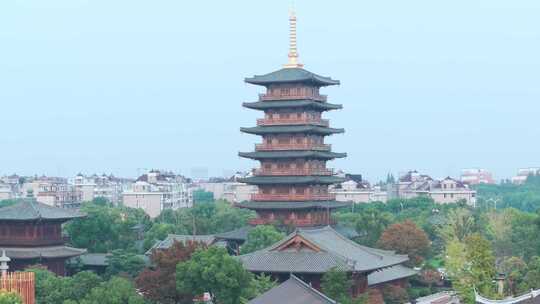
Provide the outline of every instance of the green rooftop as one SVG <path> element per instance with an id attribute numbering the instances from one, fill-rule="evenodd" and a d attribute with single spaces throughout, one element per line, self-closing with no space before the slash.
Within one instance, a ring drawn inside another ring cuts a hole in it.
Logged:
<path id="1" fill-rule="evenodd" d="M 241 179 L 240 181 L 248 184 L 261 185 L 286 184 L 334 184 L 346 181 L 345 179 L 340 177 L 334 176 L 254 176 Z"/>
<path id="2" fill-rule="evenodd" d="M 320 87 L 324 86 L 337 85 L 341 83 L 337 80 L 334 80 L 329 77 L 321 76 L 301 68 L 285 68 L 263 75 L 256 75 L 253 77 L 244 79 L 246 80 L 244 81 L 251 84 L 267 86 L 272 84 L 291 83 L 301 83 L 308 84 Z"/>
<path id="3" fill-rule="evenodd" d="M 269 101 L 262 101 L 246 103 L 243 103 L 243 106 L 247 108 L 258 110 L 276 109 L 283 108 L 306 108 L 323 111 L 342 109 L 342 105 L 323 102 L 306 99 L 300 100 L 291 100 Z"/>
<path id="4" fill-rule="evenodd" d="M 324 127 L 313 125 L 281 125 L 279 126 L 261 126 L 246 128 L 240 128 L 241 131 L 245 133 L 259 135 L 271 134 L 288 133 L 299 133 L 314 134 L 329 135 L 333 134 L 344 133 L 344 129 L 340 128 L 332 128 Z"/>
<path id="5" fill-rule="evenodd" d="M 239 152 L 240 157 L 248 158 L 257 160 L 264 159 L 277 159 L 300 158 L 317 159 L 328 160 L 336 158 L 343 158 L 348 155 L 345 153 L 340 153 L 321 151 L 263 151 L 259 152 Z"/>
<path id="6" fill-rule="evenodd" d="M 349 207 L 350 203 L 346 202 L 330 201 L 286 201 L 282 202 L 276 201 L 247 201 L 245 202 L 237 203 L 236 206 L 242 208 L 257 210 L 277 210 L 282 209 L 289 210 L 312 209 L 334 209 L 338 208 Z"/>
<path id="7" fill-rule="evenodd" d="M 86 216 L 85 214 L 74 210 L 54 207 L 38 202 L 33 198 L 26 198 L 21 200 L 16 204 L 11 206 L 0 208 L 0 221 L 23 221 L 46 220 L 57 220 L 66 221 L 72 219 Z"/>

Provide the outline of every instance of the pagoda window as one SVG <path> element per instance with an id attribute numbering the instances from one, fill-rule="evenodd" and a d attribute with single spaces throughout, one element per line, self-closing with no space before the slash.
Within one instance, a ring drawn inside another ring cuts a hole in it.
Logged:
<path id="1" fill-rule="evenodd" d="M 276 189 L 276 193 L 279 194 L 288 194 L 290 193 L 290 189 L 288 188 L 280 187 Z"/>
<path id="2" fill-rule="evenodd" d="M 296 139 L 296 143 L 298 144 L 302 144 L 303 140 L 303 139 L 299 137 L 297 138 Z"/>
<path id="3" fill-rule="evenodd" d="M 302 89 L 299 87 L 295 88 L 296 97 L 297 96 L 301 95 L 301 93 Z"/>
<path id="4" fill-rule="evenodd" d="M 272 165 L 269 163 L 265 163 L 264 166 L 264 168 L 268 170 L 271 169 Z"/>
<path id="5" fill-rule="evenodd" d="M 280 90 L 280 94 L 283 96 L 289 96 L 290 94 L 290 89 L 288 88 L 281 88 Z"/>
<path id="6" fill-rule="evenodd" d="M 262 194 L 271 194 L 271 189 L 267 188 L 262 188 L 261 190 Z"/>

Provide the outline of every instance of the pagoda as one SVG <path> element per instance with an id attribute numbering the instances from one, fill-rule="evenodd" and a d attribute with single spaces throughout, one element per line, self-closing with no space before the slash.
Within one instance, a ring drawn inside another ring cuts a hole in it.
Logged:
<path id="1" fill-rule="evenodd" d="M 28 266 L 38 264 L 46 266 L 48 270 L 60 275 L 66 275 L 65 263 L 67 259 L 85 254 L 86 250 L 66 246 L 62 233 L 62 224 L 72 219 L 86 216 L 77 211 L 54 207 L 37 202 L 31 193 L 28 197 L 11 206 L 0 208 L 0 251 L 4 251 L 11 260 L 9 264 L 11 271 L 22 270 Z"/>
<path id="2" fill-rule="evenodd" d="M 257 217 L 249 223 L 256 225 L 276 223 L 296 227 L 322 226 L 334 224 L 330 216 L 332 210 L 348 204 L 335 201 L 335 195 L 328 193 L 328 186 L 344 180 L 334 175 L 333 171 L 326 166 L 326 162 L 335 158 L 347 157 L 345 153 L 333 153 L 330 145 L 324 142 L 325 137 L 332 134 L 343 133 L 344 129 L 330 128 L 328 120 L 322 118 L 322 114 L 326 111 L 341 109 L 342 105 L 327 103 L 327 96 L 319 94 L 320 89 L 327 86 L 338 85 L 339 81 L 318 75 L 303 69 L 303 65 L 299 63 L 296 42 L 296 17 L 293 11 L 289 16 L 290 28 L 290 46 L 287 64 L 281 69 L 274 72 L 245 79 L 247 83 L 265 87 L 267 92 L 259 95 L 259 101 L 244 103 L 244 107 L 264 112 L 264 118 L 258 119 L 256 127 L 241 128 L 241 132 L 262 136 L 262 144 L 255 144 L 255 152 L 240 152 L 239 156 L 260 161 L 260 168 L 255 170 L 253 176 L 243 179 L 243 182 L 258 186 L 258 192 L 252 196 L 251 201 L 239 203 L 237 206 L 257 211 Z"/>

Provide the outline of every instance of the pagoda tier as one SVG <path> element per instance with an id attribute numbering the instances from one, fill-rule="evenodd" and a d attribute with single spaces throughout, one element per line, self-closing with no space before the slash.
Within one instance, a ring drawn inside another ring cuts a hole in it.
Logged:
<path id="1" fill-rule="evenodd" d="M 320 87 L 339 84 L 339 81 L 312 73 L 302 68 L 295 67 L 282 69 L 269 74 L 247 78 L 245 82 L 266 87 L 266 92 L 259 95 L 259 101 L 251 103 L 243 103 L 244 107 L 264 111 L 264 117 L 257 120 L 257 127 L 241 128 L 244 133 L 262 136 L 262 142 L 255 145 L 255 152 L 240 152 L 239 156 L 260 161 L 261 167 L 253 171 L 254 175 L 241 181 L 258 186 L 258 193 L 251 196 L 251 201 L 239 204 L 240 207 L 256 210 L 258 217 L 250 222 L 255 225 L 279 222 L 287 225 L 298 226 L 315 226 L 333 224 L 329 210 L 346 206 L 346 204 L 335 201 L 335 196 L 328 192 L 328 186 L 344 180 L 334 175 L 332 169 L 326 167 L 326 161 L 347 156 L 346 153 L 332 153 L 332 146 L 323 142 L 326 136 L 345 132 L 344 129 L 330 128 L 330 122 L 322 117 L 322 113 L 329 110 L 340 109 L 342 105 L 327 104 L 327 96 L 319 94 Z"/>

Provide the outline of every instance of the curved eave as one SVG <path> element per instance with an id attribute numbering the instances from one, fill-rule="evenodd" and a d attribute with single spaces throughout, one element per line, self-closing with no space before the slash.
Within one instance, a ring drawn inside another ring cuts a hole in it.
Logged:
<path id="1" fill-rule="evenodd" d="M 268 101 L 246 102 L 242 104 L 243 107 L 256 110 L 278 109 L 285 108 L 305 108 L 323 111 L 336 110 L 344 108 L 341 104 L 335 104 L 306 99 L 301 100 L 284 100 Z"/>
<path id="2" fill-rule="evenodd" d="M 327 201 L 300 201 L 294 202 L 288 201 L 284 202 L 274 201 L 267 201 L 263 202 L 255 201 L 247 201 L 245 202 L 237 203 L 235 206 L 242 208 L 254 210 L 275 210 L 282 209 L 287 210 L 292 209 L 296 210 L 305 209 L 334 209 L 348 207 L 352 204 L 349 202 Z"/>
<path id="3" fill-rule="evenodd" d="M 345 179 L 340 177 L 334 176 L 254 176 L 240 179 L 239 181 L 249 184 L 256 185 L 268 185 L 291 184 L 333 184 L 340 183 L 345 181 Z"/>
<path id="4" fill-rule="evenodd" d="M 287 125 L 281 126 L 261 126 L 245 128 L 245 127 L 240 128 L 240 131 L 245 133 L 257 135 L 276 134 L 297 133 L 318 134 L 327 135 L 343 133 L 346 131 L 342 128 L 332 128 L 322 127 L 314 125 L 295 125 L 291 126 Z"/>
<path id="5" fill-rule="evenodd" d="M 245 82 L 256 85 L 268 86 L 273 84 L 296 83 L 304 83 L 313 85 L 321 87 L 325 86 L 336 85 L 340 84 L 339 80 L 334 80 L 329 77 L 324 77 L 300 68 L 284 68 L 267 74 L 261 75 L 256 75 L 253 77 L 245 78 Z"/>
<path id="6" fill-rule="evenodd" d="M 263 152 L 240 152 L 237 154 L 241 157 L 253 159 L 257 160 L 266 159 L 280 159 L 297 158 L 320 159 L 328 160 L 336 158 L 343 158 L 348 155 L 345 153 L 341 153 L 318 151 L 265 151 Z"/>

